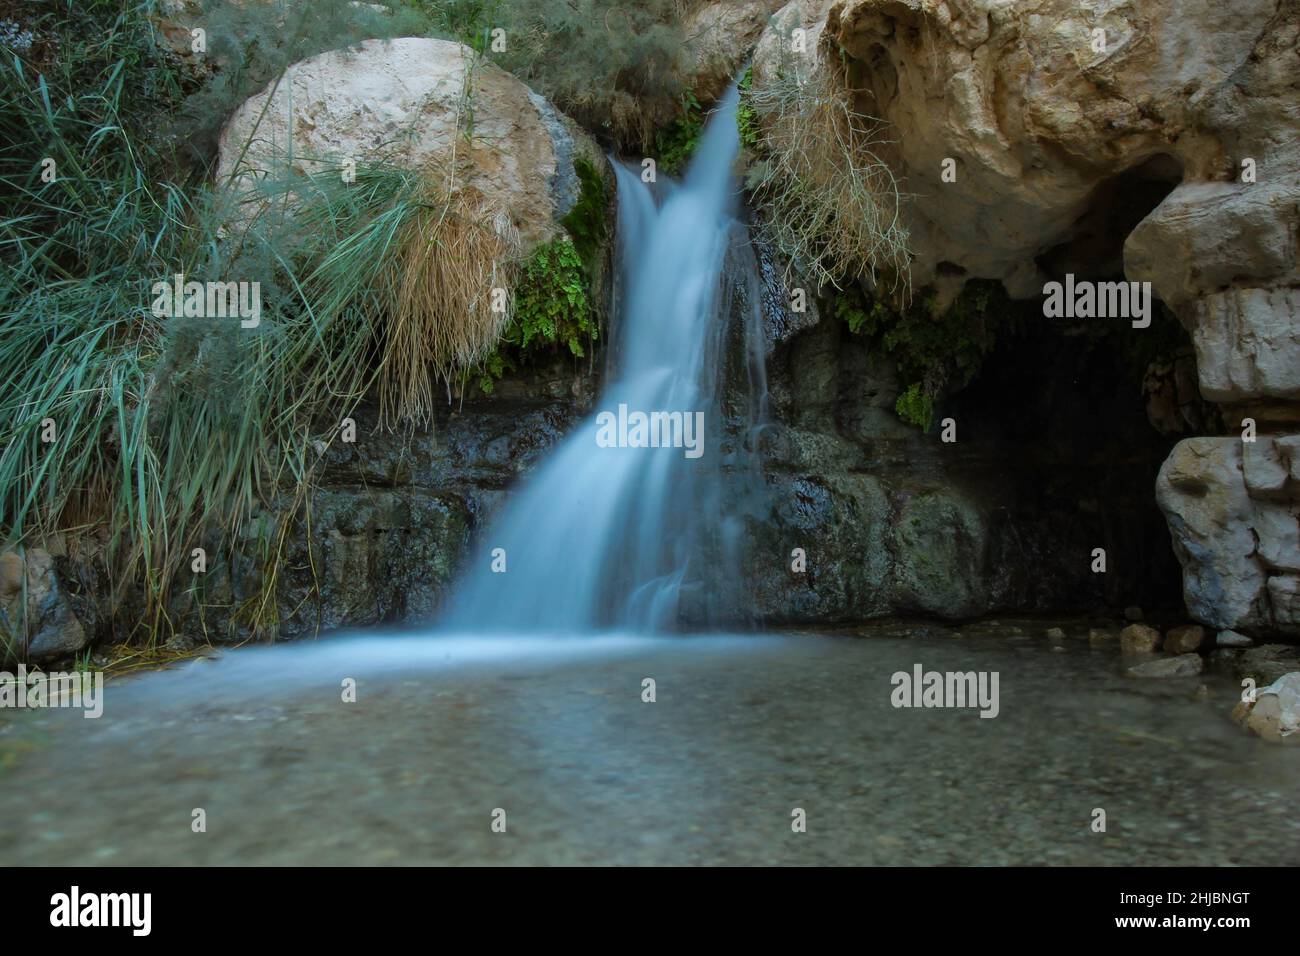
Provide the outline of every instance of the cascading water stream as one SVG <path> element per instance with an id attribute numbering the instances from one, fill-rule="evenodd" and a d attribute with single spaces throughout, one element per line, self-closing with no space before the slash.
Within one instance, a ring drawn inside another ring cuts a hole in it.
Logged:
<path id="1" fill-rule="evenodd" d="M 522 484 L 480 538 L 480 554 L 457 587 L 441 623 L 449 629 L 569 632 L 616 628 L 656 631 L 675 628 L 685 613 L 698 625 L 725 588 L 742 577 L 736 565 L 744 530 L 743 505 L 762 478 L 748 461 L 746 422 L 730 437 L 723 405 L 726 333 L 735 301 L 750 306 L 743 330 L 748 348 L 746 387 L 750 415 L 761 414 L 764 395 L 753 256 L 735 213 L 739 191 L 732 170 L 739 146 L 735 117 L 738 95 L 734 88 L 721 100 L 681 184 L 663 183 L 653 190 L 635 173 L 615 162 L 619 204 L 618 279 L 607 388 L 596 409 Z M 636 414 L 669 413 L 647 432 L 636 433 Z M 670 440 L 674 447 L 634 447 L 654 434 Z"/>

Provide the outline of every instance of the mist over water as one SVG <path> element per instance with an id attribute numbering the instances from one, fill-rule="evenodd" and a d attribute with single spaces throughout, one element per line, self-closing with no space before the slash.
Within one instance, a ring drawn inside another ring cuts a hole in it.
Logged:
<path id="1" fill-rule="evenodd" d="M 739 188 L 732 171 L 739 147 L 736 123 L 737 90 L 731 89 L 716 109 L 683 180 L 646 185 L 639 172 L 615 162 L 619 205 L 618 263 L 606 389 L 593 412 L 521 485 L 479 539 L 480 551 L 455 591 L 441 625 L 449 630 L 586 632 L 614 628 L 656 633 L 678 628 L 688 607 L 692 625 L 708 624 L 728 587 L 739 580 L 744 504 L 762 481 L 746 450 L 748 436 L 728 442 L 721 403 L 727 330 L 735 301 L 757 304 L 752 289 L 736 298 L 736 286 L 756 283 L 756 269 L 738 213 Z M 617 420 L 622 439 L 628 417 L 663 413 L 685 423 L 685 438 L 699 448 L 610 446 L 610 422 Z M 743 320 L 750 425 L 762 417 L 765 390 L 756 306 Z"/>

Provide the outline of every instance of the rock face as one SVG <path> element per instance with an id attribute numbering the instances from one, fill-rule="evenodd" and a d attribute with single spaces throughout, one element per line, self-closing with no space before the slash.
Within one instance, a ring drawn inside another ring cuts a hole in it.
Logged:
<path id="1" fill-rule="evenodd" d="M 465 565 L 473 535 L 506 498 L 510 488 L 558 442 L 592 403 L 594 376 L 577 372 L 565 361 L 553 367 L 500 381 L 491 400 L 476 399 L 440 411 L 432 432 L 398 435 L 377 427 L 377 409 L 365 406 L 356 412 L 357 442 L 333 444 L 320 464 L 319 477 L 305 506 L 292 513 L 287 500 L 250 521 L 249 536 L 274 535 L 288 519 L 285 555 L 274 574 L 250 556 L 235 563 L 215 561 L 194 591 L 178 588 L 171 612 L 186 634 L 220 643 L 253 637 L 247 614 L 231 613 L 270 593 L 270 625 L 260 636 L 292 638 L 339 628 L 392 624 L 414 625 L 428 621 Z"/>
<path id="2" fill-rule="evenodd" d="M 1150 485 L 1166 449 L 1151 438 L 1142 407 L 1108 381 L 1110 357 L 1084 354 L 1056 335 L 1032 336 L 991 356 L 985 373 L 935 416 L 954 416 L 958 441 L 947 445 L 899 421 L 894 406 L 900 390 L 895 369 L 836 319 L 825 317 L 814 326 L 794 332 L 774 345 L 768 369 L 772 423 L 762 430 L 761 447 L 772 511 L 757 521 L 746 552 L 752 555 L 753 611 L 772 623 L 815 625 L 911 613 L 954 620 L 1008 610 L 1117 611 L 1139 599 L 1161 607 L 1176 601 L 1177 567 L 1162 518 L 1150 504 Z M 1089 384 L 1037 410 L 1024 408 L 1019 397 L 1063 380 Z M 1090 551 L 1100 543 L 1113 561 L 1110 574 L 1091 573 Z M 806 554 L 807 571 L 794 571 L 792 553 L 798 547 Z M 1127 457 L 1124 469 L 1108 466 L 1119 447 Z M 1104 417 L 1115 430 L 1092 429 L 1086 424 Z"/>
<path id="3" fill-rule="evenodd" d="M 1045 278 L 1037 262 L 1047 250 L 1082 241 L 1101 205 L 1122 212 L 1114 188 L 1123 176 L 1165 181 L 1165 193 L 1181 180 L 1223 179 L 1235 164 L 1237 143 L 1226 142 L 1206 116 L 1275 28 L 1275 0 L 1248 0 L 1229 6 L 1209 0 L 1157 0 L 1137 5 L 1051 0 L 1029 7 L 1000 0 L 797 0 L 782 10 L 756 58 L 756 78 L 776 68 L 782 34 L 797 26 L 807 30 L 807 59 L 818 59 L 826 70 L 843 55 L 860 112 L 886 120 L 896 149 L 889 158 L 916 199 L 906 211 L 915 254 L 914 277 L 923 284 L 934 279 L 940 263 L 956 264 L 969 275 L 1003 280 L 1014 296 L 1038 295 Z M 945 159 L 955 161 L 956 181 L 944 182 Z"/>
<path id="4" fill-rule="evenodd" d="M 43 663 L 67 657 L 82 649 L 88 643 L 88 635 L 72 606 L 60 588 L 52 557 L 48 551 L 38 548 L 28 548 L 23 554 L 11 550 L 0 554 L 0 662 L 16 659 L 34 663 Z"/>
<path id="5" fill-rule="evenodd" d="M 1045 280 L 1068 272 L 1148 282 L 1192 333 L 1200 396 L 1224 404 L 1223 419 L 1232 432 L 1248 417 L 1265 433 L 1254 447 L 1229 439 L 1193 439 L 1176 448 L 1156 488 L 1182 563 L 1187 606 L 1197 620 L 1216 627 L 1294 632 L 1297 626 L 1296 497 L 1290 458 L 1300 398 L 1300 0 L 1247 0 L 1229 5 L 1209 0 L 1159 0 L 1129 5 L 1053 0 L 1027 7 L 1002 0 L 795 0 L 781 10 L 759 44 L 754 70 L 756 85 L 790 65 L 834 74 L 855 94 L 858 111 L 886 121 L 891 143 L 882 153 L 915 198 L 903 207 L 914 253 L 913 278 L 940 286 L 974 277 L 999 279 L 1015 297 L 1038 296 Z M 1153 424 L 1165 434 L 1218 427 L 1191 395 L 1190 376 L 1175 367 L 1151 378 L 1147 395 Z M 802 53 L 793 42 L 795 28 L 804 30 Z"/>
<path id="6" fill-rule="evenodd" d="M 293 171 L 307 173 L 322 164 L 382 158 L 425 172 L 435 183 L 454 170 L 459 188 L 477 191 L 487 208 L 504 210 L 526 249 L 557 235 L 557 221 L 570 211 L 579 193 L 573 162 L 576 143 L 599 160 L 600 154 L 588 137 L 514 77 L 490 63 L 474 61 L 470 50 L 459 43 L 434 39 L 367 40 L 354 49 L 326 52 L 291 66 L 278 85 L 250 98 L 230 118 L 220 138 L 217 181 L 231 180 L 237 188 L 259 174 L 279 170 L 291 159 Z"/>

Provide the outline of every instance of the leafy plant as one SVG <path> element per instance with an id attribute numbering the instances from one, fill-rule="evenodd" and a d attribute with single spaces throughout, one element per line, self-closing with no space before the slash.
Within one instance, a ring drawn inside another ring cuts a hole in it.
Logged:
<path id="1" fill-rule="evenodd" d="M 608 199 L 605 181 L 594 165 L 584 157 L 576 157 L 573 163 L 580 183 L 580 194 L 573 207 L 561 221 L 568 233 L 589 275 L 594 271 L 597 256 L 602 252 L 607 235 L 606 211 Z"/>
<path id="2" fill-rule="evenodd" d="M 908 384 L 897 400 L 896 411 L 903 420 L 928 430 L 932 421 L 934 401 L 944 393 L 965 387 L 975 376 L 997 341 L 999 329 L 1007 325 L 1014 310 L 1000 284 L 991 282 L 970 282 L 947 308 L 940 310 L 933 295 L 899 309 L 882 298 L 854 289 L 836 294 L 833 313 L 847 324 L 853 334 L 862 335 L 897 364 L 901 380 Z"/>
<path id="3" fill-rule="evenodd" d="M 655 151 L 660 169 L 667 174 L 676 176 L 682 173 L 696 150 L 706 124 L 706 118 L 700 104 L 692 92 L 688 91 L 682 95 L 680 115 L 664 129 L 655 134 Z"/>
<path id="4" fill-rule="evenodd" d="M 599 335 L 598 320 L 589 300 L 587 275 L 574 242 L 565 235 L 534 250 L 521 267 L 515 293 L 511 318 L 496 351 L 479 364 L 478 384 L 485 394 L 491 394 L 497 381 L 508 371 L 514 371 L 535 360 L 539 354 L 563 347 L 575 358 L 585 357 L 589 346 Z"/>
<path id="5" fill-rule="evenodd" d="M 923 391 L 921 383 L 913 383 L 896 399 L 895 410 L 901 420 L 918 427 L 924 432 L 929 432 L 933 422 L 934 401 L 933 396 Z"/>
<path id="6" fill-rule="evenodd" d="M 596 338 L 597 332 L 586 290 L 586 282 L 581 260 L 572 239 L 563 237 L 536 249 L 523 265 L 515 295 L 513 320 L 503 337 L 505 343 L 526 350 L 534 341 L 566 346 L 574 357 L 585 357 L 585 344 Z"/>

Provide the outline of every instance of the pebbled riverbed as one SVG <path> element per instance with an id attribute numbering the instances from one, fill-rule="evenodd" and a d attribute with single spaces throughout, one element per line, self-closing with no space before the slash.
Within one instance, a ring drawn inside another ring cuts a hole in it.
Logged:
<path id="1" fill-rule="evenodd" d="M 1054 652 L 1041 637 L 984 630 L 959 636 L 938 632 L 722 637 L 572 639 L 368 636 L 237 652 L 107 684 L 104 717 L 90 721 L 71 711 L 0 711 L 0 864 L 1168 864 L 1300 864 L 1300 752 L 1246 737 L 1226 719 L 1237 690 L 1216 677 L 1141 682 L 1122 676 L 1119 653 L 1072 639 Z M 926 670 L 999 672 L 999 715 L 982 720 L 975 709 L 895 709 L 890 676 L 920 663 Z M 806 811 L 807 833 L 791 832 L 792 809 Z M 1091 832 L 1092 811 L 1106 810 L 1107 832 Z M 194 809 L 206 811 L 206 833 L 191 831 Z M 356 679 L 356 702 L 343 702 L 342 681 Z M 656 702 L 641 700 L 646 677 L 655 680 Z M 505 811 L 506 833 L 490 827 L 497 808 Z"/>

